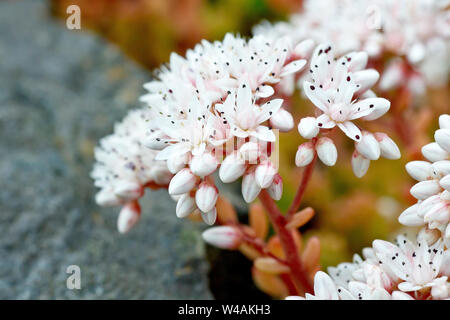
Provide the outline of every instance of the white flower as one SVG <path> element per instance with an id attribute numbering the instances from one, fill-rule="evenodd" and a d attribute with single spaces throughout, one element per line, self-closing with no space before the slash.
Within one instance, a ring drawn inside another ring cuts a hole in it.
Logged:
<path id="1" fill-rule="evenodd" d="M 412 178 L 418 181 L 410 190 L 411 194 L 418 200 L 418 203 L 408 208 L 400 215 L 399 220 L 401 223 L 409 226 L 421 226 L 426 224 L 431 229 L 439 229 L 447 240 L 450 238 L 450 231 L 447 231 L 450 219 L 450 153 L 446 150 L 448 142 L 450 129 L 450 117 L 447 115 L 441 115 L 439 119 L 440 129 L 436 131 L 435 136 L 439 141 L 425 146 L 422 150 L 423 155 L 432 162 L 424 161 L 414 161 L 410 162 L 406 165 L 406 169 Z"/>

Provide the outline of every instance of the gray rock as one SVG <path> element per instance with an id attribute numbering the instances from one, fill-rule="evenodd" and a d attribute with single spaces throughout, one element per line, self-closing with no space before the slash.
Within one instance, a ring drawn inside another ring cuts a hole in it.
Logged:
<path id="1" fill-rule="evenodd" d="M 95 191 L 89 175 L 93 162 L 93 149 L 99 138 L 112 132 L 113 123 L 121 119 L 130 108 L 137 107 L 137 97 L 143 93 L 142 85 L 150 76 L 124 57 L 113 47 L 95 36 L 77 31 L 70 31 L 50 17 L 47 3 L 40 0 L 0 2 L 0 241 L 0 299 L 181 299 L 211 298 L 208 288 L 208 265 L 204 258 L 204 246 L 200 237 L 200 225 L 177 219 L 174 212 L 174 202 L 163 192 L 150 192 L 142 203 L 144 210 L 140 223 L 127 235 L 120 235 L 116 230 L 117 209 L 102 209 L 93 202 Z M 69 290 L 66 286 L 66 267 L 77 264 L 81 269 L 81 290 Z"/>

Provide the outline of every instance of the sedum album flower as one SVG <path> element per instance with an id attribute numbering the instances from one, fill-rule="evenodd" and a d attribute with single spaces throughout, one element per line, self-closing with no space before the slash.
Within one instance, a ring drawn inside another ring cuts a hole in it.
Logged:
<path id="1" fill-rule="evenodd" d="M 142 138 L 149 134 L 146 121 L 148 114 L 143 110 L 133 110 L 127 115 L 122 122 L 116 124 L 112 135 L 107 136 L 100 140 L 100 144 L 95 150 L 95 157 L 96 161 L 91 175 L 94 180 L 95 186 L 101 189 L 96 196 L 97 204 L 104 206 L 124 206 L 119 216 L 118 225 L 119 231 L 126 232 L 137 220 L 140 214 L 140 209 L 137 201 L 144 193 L 144 188 L 149 187 L 154 188 L 166 186 L 172 177 L 164 162 L 155 159 L 157 152 L 149 149 L 142 144 Z"/>
<path id="2" fill-rule="evenodd" d="M 399 217 L 399 221 L 403 224 L 410 226 L 421 226 L 425 225 L 430 229 L 436 229 L 440 231 L 444 237 L 445 241 L 450 241 L 450 226 L 449 228 L 450 215 L 450 116 L 446 114 L 440 116 L 439 121 L 440 129 L 435 132 L 435 138 L 436 142 L 428 144 L 422 148 L 422 154 L 430 161 L 415 161 L 409 162 L 406 166 L 407 171 L 411 177 L 418 181 L 410 190 L 411 194 L 419 201 L 404 211 Z"/>
<path id="3" fill-rule="evenodd" d="M 337 127 L 351 139 L 355 141 L 355 152 L 352 158 L 352 167 L 355 174 L 360 177 L 366 173 L 371 160 L 376 160 L 381 156 L 391 159 L 399 159 L 400 151 L 394 142 L 385 133 L 377 133 L 373 134 L 360 128 L 354 121 L 358 119 L 368 121 L 377 119 L 386 113 L 390 107 L 390 102 L 383 98 L 377 98 L 373 92 L 369 90 L 379 78 L 378 72 L 372 69 L 365 69 L 368 57 L 365 52 L 353 52 L 338 59 L 334 59 L 333 48 L 328 45 L 319 45 L 311 58 L 309 74 L 309 79 L 303 82 L 303 89 L 307 97 L 318 109 L 319 116 L 302 118 L 298 126 L 299 133 L 305 138 L 310 139 L 315 138 L 319 133 L 328 131 Z M 337 156 L 337 151 L 331 139 L 320 137 L 315 147 L 319 158 L 325 164 L 331 166 L 335 164 Z M 311 155 L 306 154 L 306 145 L 300 152 L 305 155 L 298 154 L 297 159 L 312 159 Z M 310 161 L 303 161 L 298 160 L 297 165 L 307 165 Z"/>

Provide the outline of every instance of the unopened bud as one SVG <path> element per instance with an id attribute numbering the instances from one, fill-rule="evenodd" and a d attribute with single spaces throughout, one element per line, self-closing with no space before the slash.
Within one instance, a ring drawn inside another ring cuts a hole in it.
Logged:
<path id="1" fill-rule="evenodd" d="M 244 200 L 248 203 L 250 203 L 254 201 L 259 194 L 261 190 L 261 188 L 256 181 L 255 172 L 253 171 L 249 173 L 248 173 L 243 177 L 242 184 L 242 193 Z"/>
<path id="2" fill-rule="evenodd" d="M 204 241 L 216 247 L 224 249 L 235 249 L 239 247 L 242 242 L 243 237 L 242 232 L 238 229 L 234 227 L 228 226 L 219 226 L 210 228 L 203 232 L 202 236 Z"/>
<path id="3" fill-rule="evenodd" d="M 138 221 L 140 217 L 141 211 L 140 204 L 136 201 L 132 201 L 134 202 L 127 203 L 121 210 L 118 217 L 117 224 L 118 231 L 121 233 L 125 233 L 129 231 Z"/>
<path id="4" fill-rule="evenodd" d="M 245 163 L 242 157 L 236 151 L 227 156 L 221 164 L 219 171 L 219 176 L 221 180 L 225 183 L 229 183 L 234 181 L 243 175 L 246 169 Z"/>
<path id="5" fill-rule="evenodd" d="M 301 136 L 306 139 L 311 139 L 315 137 L 316 137 L 319 132 L 320 129 L 317 127 L 316 122 L 316 118 L 312 117 L 306 117 L 301 119 L 298 125 L 298 130 Z"/>
<path id="6" fill-rule="evenodd" d="M 195 201 L 193 197 L 191 197 L 189 193 L 188 193 L 181 195 L 177 202 L 176 209 L 176 213 L 177 217 L 182 218 L 184 218 L 193 212 L 196 208 L 196 206 Z"/>
<path id="7" fill-rule="evenodd" d="M 210 153 L 205 152 L 201 155 L 193 157 L 190 164 L 190 168 L 195 175 L 202 177 L 207 176 L 213 173 L 216 169 L 218 165 L 218 163 L 215 157 Z"/>
<path id="8" fill-rule="evenodd" d="M 375 138 L 374 135 L 368 132 L 362 132 L 362 137 L 360 141 L 355 143 L 356 150 L 363 156 L 368 159 L 371 160 L 377 160 L 380 156 L 381 152 L 380 147 L 378 142 Z"/>
<path id="9" fill-rule="evenodd" d="M 359 154 L 357 150 L 356 149 L 353 153 L 351 162 L 352 166 L 352 169 L 356 177 L 360 178 L 364 176 L 367 172 L 370 165 L 370 160 Z"/>
<path id="10" fill-rule="evenodd" d="M 177 195 L 187 193 L 192 189 L 193 189 L 197 182 L 197 180 L 196 176 L 192 173 L 190 169 L 186 168 L 184 168 L 175 175 L 170 182 L 168 190 L 169 194 L 173 195 Z"/>
<path id="11" fill-rule="evenodd" d="M 294 126 L 294 120 L 290 112 L 286 111 L 285 109 L 281 108 L 270 118 L 270 122 L 273 128 L 280 130 L 282 132 L 287 132 L 291 130 Z"/>
<path id="12" fill-rule="evenodd" d="M 269 161 L 266 161 L 257 166 L 257 167 L 255 171 L 255 175 L 256 181 L 259 185 L 263 189 L 267 188 L 272 184 L 275 174 L 277 174 L 277 170 L 273 163 Z"/>
<path id="13" fill-rule="evenodd" d="M 277 173 L 274 177 L 272 184 L 271 184 L 267 190 L 269 194 L 272 198 L 273 199 L 277 201 L 281 199 L 283 191 L 283 182 L 281 176 L 278 174 Z"/>
<path id="14" fill-rule="evenodd" d="M 309 165 L 313 159 L 315 153 L 314 146 L 311 142 L 308 142 L 301 144 L 298 148 L 295 159 L 295 165 L 299 167 L 303 167 Z"/>
<path id="15" fill-rule="evenodd" d="M 381 154 L 384 158 L 394 160 L 398 159 L 402 156 L 401 155 L 400 151 L 397 145 L 387 134 L 381 133 L 376 133 L 374 134 L 376 139 L 379 143 Z"/>
<path id="16" fill-rule="evenodd" d="M 218 191 L 216 187 L 212 184 L 206 181 L 205 181 L 200 184 L 200 185 L 198 189 L 195 194 L 195 201 L 197 206 L 201 211 L 206 213 L 207 212 L 211 211 L 214 207 L 216 203 L 218 196 Z"/>
<path id="17" fill-rule="evenodd" d="M 319 159 L 326 165 L 329 166 L 334 166 L 337 160 L 337 151 L 336 147 L 331 139 L 326 137 L 321 137 L 318 141 L 316 148 Z"/>

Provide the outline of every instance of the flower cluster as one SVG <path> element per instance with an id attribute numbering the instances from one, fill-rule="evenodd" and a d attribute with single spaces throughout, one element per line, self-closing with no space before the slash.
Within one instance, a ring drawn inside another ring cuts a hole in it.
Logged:
<path id="1" fill-rule="evenodd" d="M 378 0 L 335 1 L 331 0 L 308 0 L 304 2 L 302 12 L 291 16 L 289 22 L 282 22 L 274 24 L 264 23 L 254 29 L 254 34 L 264 34 L 270 37 L 277 38 L 284 35 L 289 35 L 298 42 L 309 37 L 319 43 L 331 43 L 339 56 L 351 51 L 364 50 L 373 58 L 378 58 L 385 52 L 389 52 L 399 56 L 404 56 L 406 61 L 414 69 L 406 68 L 404 64 L 390 64 L 391 70 L 384 75 L 388 78 L 382 81 L 383 87 L 387 89 L 392 88 L 408 83 L 411 89 L 422 91 L 425 85 L 443 86 L 446 82 L 450 67 L 449 21 L 450 13 L 447 9 L 449 5 L 448 0 L 410 0 L 406 1 Z"/>
<path id="2" fill-rule="evenodd" d="M 352 263 L 342 263 L 337 266 L 328 268 L 329 275 L 321 271 L 316 273 L 314 281 L 314 295 L 306 293 L 305 300 L 379 300 L 448 299 L 450 295 L 450 284 L 448 280 L 450 273 L 448 266 L 450 259 L 450 250 L 444 248 L 443 242 L 440 240 L 429 246 L 426 241 L 410 241 L 404 236 L 398 236 L 395 244 L 381 240 L 374 240 L 372 248 L 364 248 L 362 259 L 359 255 L 355 255 Z M 288 299 L 303 299 L 299 297 L 288 297 Z"/>
<path id="3" fill-rule="evenodd" d="M 423 161 L 410 161 L 406 166 L 408 173 L 419 182 L 411 189 L 411 193 L 419 202 L 405 210 L 398 219 L 401 223 L 408 226 L 426 226 L 417 235 L 415 240 L 411 241 L 402 235 L 396 238 L 396 244 L 381 240 L 374 240 L 372 248 L 363 249 L 363 259 L 358 255 L 354 256 L 352 263 L 342 263 L 335 267 L 328 268 L 328 274 L 321 272 L 316 273 L 314 281 L 314 295 L 306 294 L 305 299 L 343 300 L 354 299 L 360 300 L 405 299 L 450 299 L 450 293 L 450 270 L 449 229 L 448 225 L 450 218 L 449 182 L 450 172 L 450 115 L 441 115 L 439 119 L 440 129 L 435 132 L 435 141 L 423 147 L 422 153 L 431 162 Z M 304 298 L 293 296 L 288 299 L 302 299 Z"/>
<path id="4" fill-rule="evenodd" d="M 167 186 L 172 176 L 164 162 L 155 160 L 157 152 L 149 149 L 142 144 L 142 138 L 149 134 L 147 122 L 148 114 L 140 109 L 129 112 L 122 122 L 115 124 L 114 133 L 101 139 L 100 144 L 95 150 L 95 157 L 96 161 L 91 175 L 95 182 L 95 186 L 101 189 L 96 196 L 97 204 L 104 206 L 123 206 L 118 218 L 118 228 L 120 232 L 126 232 L 136 223 L 139 218 L 141 210 L 137 200 L 143 196 L 145 188 L 157 188 Z"/>
<path id="5" fill-rule="evenodd" d="M 282 107 L 282 99 L 272 98 L 276 88 L 288 85 L 295 80 L 290 76 L 303 69 L 312 49 L 310 40 L 294 45 L 288 36 L 272 41 L 258 35 L 248 41 L 227 33 L 223 41 L 212 43 L 205 41 L 188 51 L 185 59 L 173 53 L 169 66 L 162 68 L 155 79 L 144 86 L 150 92 L 140 98 L 148 105 L 152 119 L 151 134 L 146 138 L 145 145 L 154 150 L 160 150 L 155 159 L 167 161 L 167 167 L 174 175 L 167 190 L 177 201 L 177 216 L 184 217 L 199 209 L 205 222 L 213 224 L 216 218 L 215 206 L 218 196 L 218 190 L 211 176 L 220 166 L 219 177 L 226 184 L 243 176 L 242 195 L 247 202 L 253 201 L 262 189 L 268 189 L 275 199 L 281 198 L 281 180 L 278 175 L 276 165 L 270 161 L 271 147 L 276 138 L 273 128 L 288 132 L 294 125 L 292 115 Z"/>
<path id="6" fill-rule="evenodd" d="M 371 160 L 376 160 L 381 156 L 390 159 L 396 159 L 400 158 L 400 152 L 396 144 L 384 133 L 372 133 L 360 129 L 353 121 L 358 119 L 369 121 L 377 119 L 386 113 L 390 107 L 390 102 L 383 98 L 378 98 L 370 89 L 380 77 L 375 69 L 365 69 L 368 61 L 368 55 L 364 52 L 352 52 L 337 59 L 334 55 L 332 46 L 322 45 L 317 47 L 311 59 L 310 64 L 309 76 L 303 83 L 303 90 L 307 97 L 318 109 L 318 117 L 306 117 L 301 120 L 298 126 L 298 130 L 301 136 L 312 141 L 304 143 L 299 147 L 296 157 L 296 166 L 305 166 L 310 164 L 316 153 L 321 161 L 328 166 L 333 166 L 337 159 L 337 150 L 332 140 L 327 137 L 316 137 L 321 133 L 325 134 L 337 126 L 351 139 L 355 141 L 355 150 L 352 157 L 352 167 L 356 176 L 361 177 L 367 172 Z"/>
<path id="7" fill-rule="evenodd" d="M 419 201 L 404 211 L 399 218 L 400 223 L 409 226 L 422 226 L 426 225 L 428 229 L 438 229 L 442 234 L 448 247 L 450 243 L 450 229 L 449 225 L 450 217 L 450 115 L 440 115 L 439 121 L 440 129 L 435 132 L 434 136 L 436 141 L 426 145 L 422 149 L 422 154 L 429 161 L 415 161 L 409 162 L 406 166 L 407 171 L 411 177 L 418 181 L 410 190 L 411 194 Z"/>

